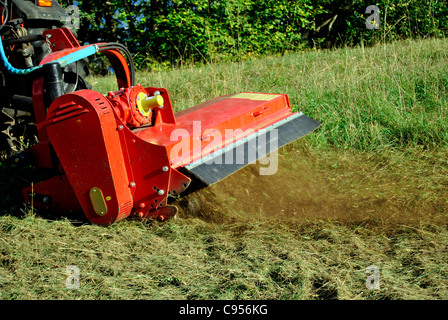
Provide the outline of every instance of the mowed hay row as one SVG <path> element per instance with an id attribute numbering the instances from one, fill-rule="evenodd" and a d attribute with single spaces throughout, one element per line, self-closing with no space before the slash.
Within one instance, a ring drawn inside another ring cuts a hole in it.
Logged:
<path id="1" fill-rule="evenodd" d="M 109 228 L 87 225 L 75 227 L 67 221 L 53 222 L 31 215 L 21 220 L 4 216 L 0 220 L 1 239 L 0 244 L 0 299 L 444 299 L 448 298 L 446 261 L 448 233 L 445 228 L 433 225 L 408 226 L 370 221 L 362 224 L 339 223 L 328 221 L 264 222 L 219 224 L 209 223 L 197 218 L 180 219 L 162 224 L 125 221 Z M 71 290 L 66 287 L 67 278 L 66 267 L 75 264 L 80 270 L 79 290 Z M 380 286 L 377 291 L 366 288 L 367 268 L 373 265 L 379 269 Z"/>

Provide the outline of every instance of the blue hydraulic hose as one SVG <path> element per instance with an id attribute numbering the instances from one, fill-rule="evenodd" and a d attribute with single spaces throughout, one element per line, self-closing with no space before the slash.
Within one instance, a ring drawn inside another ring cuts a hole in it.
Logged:
<path id="1" fill-rule="evenodd" d="M 92 55 L 93 55 L 99 51 L 99 49 L 97 45 L 92 45 L 79 50 L 60 58 L 50 62 L 57 62 L 61 64 L 61 67 L 64 67 L 72 63 L 83 59 Z"/>
<path id="2" fill-rule="evenodd" d="M 81 60 L 98 52 L 98 46 L 94 45 L 82 49 L 50 62 L 56 62 L 60 63 L 61 67 L 64 67 L 74 62 Z M 42 68 L 44 66 L 42 65 L 26 69 L 18 69 L 12 66 L 9 62 L 4 51 L 3 44 L 0 36 L 0 59 L 8 72 L 12 74 L 25 75 Z"/>

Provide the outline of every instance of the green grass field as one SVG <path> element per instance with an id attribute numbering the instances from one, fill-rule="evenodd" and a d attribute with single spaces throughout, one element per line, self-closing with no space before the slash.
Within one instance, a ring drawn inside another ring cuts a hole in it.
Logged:
<path id="1" fill-rule="evenodd" d="M 0 299 L 341 299 L 448 299 L 448 123 L 448 39 L 405 41 L 365 48 L 361 47 L 287 54 L 225 64 L 213 63 L 166 71 L 138 72 L 137 81 L 145 86 L 168 88 L 176 112 L 218 96 L 245 91 L 288 94 L 293 107 L 322 122 L 322 126 L 314 133 L 281 149 L 279 153 L 279 170 L 275 176 L 259 176 L 256 164 L 249 166 L 219 183 L 178 200 L 180 211 L 178 219 L 162 223 L 147 221 L 125 220 L 108 227 L 77 223 L 66 218 L 47 217 L 12 201 L 11 190 L 20 174 L 1 166 L 3 207 L 9 203 L 14 210 L 4 209 L 0 217 Z M 93 77 L 88 79 L 95 89 L 104 93 L 117 88 L 113 77 Z M 80 269 L 80 287 L 76 290 L 66 289 L 66 268 L 74 264 Z M 373 290 L 366 288 L 367 268 L 372 265 L 379 267 L 380 288 Z"/>

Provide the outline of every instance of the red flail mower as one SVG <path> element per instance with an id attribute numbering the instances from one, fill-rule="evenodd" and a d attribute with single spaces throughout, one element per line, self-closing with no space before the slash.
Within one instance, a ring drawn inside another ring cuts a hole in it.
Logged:
<path id="1" fill-rule="evenodd" d="M 5 61 L 6 57 L 3 50 L 4 73 L 12 74 L 19 79 L 23 70 L 32 70 L 32 106 L 39 142 L 25 151 L 35 167 L 53 169 L 54 174 L 48 178 L 24 189 L 23 194 L 27 203 L 32 203 L 34 207 L 57 212 L 74 211 L 82 212 L 94 224 L 107 225 L 131 216 L 165 220 L 176 214 L 177 208 L 168 204 L 168 196 L 182 196 L 194 181 L 206 186 L 221 180 L 245 166 L 316 129 L 321 124 L 299 112 L 292 113 L 287 95 L 281 94 L 244 92 L 219 97 L 175 114 L 166 88 L 145 87 L 135 83 L 133 63 L 126 48 L 116 43 L 100 43 L 81 46 L 69 29 L 65 28 L 48 29 L 40 35 L 51 50 L 37 65 L 31 68 L 17 69 Z M 104 94 L 83 87 L 65 92 L 64 71 L 91 54 L 100 53 L 108 58 L 117 78 L 117 91 Z"/>

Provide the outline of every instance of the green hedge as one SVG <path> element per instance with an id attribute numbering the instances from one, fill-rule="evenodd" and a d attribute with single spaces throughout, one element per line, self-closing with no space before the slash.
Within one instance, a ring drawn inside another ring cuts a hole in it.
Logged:
<path id="1" fill-rule="evenodd" d="M 367 45 L 383 41 L 413 37 L 444 37 L 448 29 L 448 8 L 441 0 L 383 0 L 375 2 L 367 0 L 229 0 L 225 1 L 203 0 L 129 0 L 125 1 L 111 0 L 105 2 L 96 0 L 77 0 L 81 10 L 81 29 L 77 31 L 79 38 L 90 43 L 100 41 L 118 41 L 126 44 L 135 55 L 135 62 L 140 69 L 147 69 L 157 65 L 176 65 L 188 62 L 233 59 L 243 59 L 250 56 L 271 53 L 279 53 L 313 47 L 326 47 L 358 44 L 362 41 Z M 380 29 L 367 29 L 366 20 L 370 14 L 366 13 L 366 9 L 370 4 L 379 7 Z M 66 6 L 73 1 L 63 1 Z"/>

